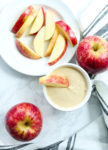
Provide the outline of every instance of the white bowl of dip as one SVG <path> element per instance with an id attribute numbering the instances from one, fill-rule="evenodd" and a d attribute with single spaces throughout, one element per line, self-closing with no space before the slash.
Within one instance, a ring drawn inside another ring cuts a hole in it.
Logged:
<path id="1" fill-rule="evenodd" d="M 67 78 L 69 82 L 69 87 L 67 88 L 60 88 L 48 87 L 44 86 L 43 89 L 45 97 L 49 104 L 55 108 L 62 111 L 73 111 L 78 109 L 85 105 L 89 99 L 91 94 L 92 88 L 92 82 L 89 77 L 85 70 L 84 70 L 79 66 L 75 64 L 69 63 L 64 63 L 66 64 L 59 65 L 47 74 L 48 75 L 52 74 L 61 75 Z"/>

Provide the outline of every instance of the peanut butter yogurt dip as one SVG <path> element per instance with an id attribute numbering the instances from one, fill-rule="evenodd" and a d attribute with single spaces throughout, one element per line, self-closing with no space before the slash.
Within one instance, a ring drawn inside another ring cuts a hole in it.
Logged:
<path id="1" fill-rule="evenodd" d="M 48 96 L 52 101 L 54 103 L 59 106 L 63 108 L 67 108 L 74 107 L 81 103 L 84 99 L 87 93 L 88 88 L 86 79 L 85 78 L 81 72 L 75 68 L 67 66 L 67 68 L 65 65 L 64 67 L 60 67 L 55 70 L 51 73 L 51 75 L 53 74 L 65 77 L 68 79 L 69 83 L 69 87 L 67 88 L 62 88 L 50 87 L 46 87 L 46 91 Z"/>

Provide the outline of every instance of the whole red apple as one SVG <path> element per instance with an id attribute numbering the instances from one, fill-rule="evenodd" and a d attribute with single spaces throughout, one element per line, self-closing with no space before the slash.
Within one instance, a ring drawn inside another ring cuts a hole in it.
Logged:
<path id="1" fill-rule="evenodd" d="M 89 73 L 94 74 L 95 74 L 99 72 L 101 72 L 108 68 L 108 42 L 102 38 L 98 36 L 89 36 L 85 38 L 80 42 L 80 43 L 77 49 L 77 54 L 76 52 L 78 64 Z"/>
<path id="2" fill-rule="evenodd" d="M 41 130 L 42 126 L 42 117 L 40 112 L 38 108 L 34 105 L 30 103 L 22 103 L 18 104 L 11 108 L 8 112 L 5 119 L 6 128 L 8 132 L 9 132 L 11 136 L 17 140 L 24 141 L 28 141 L 34 139 L 36 137 L 37 137 Z"/>

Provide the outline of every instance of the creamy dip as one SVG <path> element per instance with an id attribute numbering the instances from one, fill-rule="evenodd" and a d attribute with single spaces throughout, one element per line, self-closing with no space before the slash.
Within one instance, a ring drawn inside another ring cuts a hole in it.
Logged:
<path id="1" fill-rule="evenodd" d="M 81 103 L 84 99 L 86 95 L 88 88 L 86 80 L 82 73 L 76 69 L 75 69 L 71 67 L 61 67 L 59 68 L 58 68 L 51 73 L 51 74 L 60 75 L 67 78 L 69 82 L 69 87 L 67 88 L 60 88 L 50 87 L 46 87 L 46 89 L 48 96 L 52 101 L 54 103 L 59 106 L 64 108 L 68 108 L 76 106 Z"/>

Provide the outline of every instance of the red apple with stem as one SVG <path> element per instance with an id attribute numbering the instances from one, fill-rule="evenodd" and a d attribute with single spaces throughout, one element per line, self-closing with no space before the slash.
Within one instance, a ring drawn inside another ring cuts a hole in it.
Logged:
<path id="1" fill-rule="evenodd" d="M 38 108 L 34 105 L 30 103 L 22 103 L 18 104 L 11 108 L 8 112 L 5 119 L 6 128 L 8 132 L 9 132 L 11 136 L 17 140 L 24 141 L 28 141 L 34 139 L 36 137 L 37 137 L 41 130 L 42 126 L 42 117 L 41 113 Z"/>
<path id="2" fill-rule="evenodd" d="M 77 49 L 77 54 L 76 52 L 78 64 L 89 73 L 91 74 L 95 74 L 99 72 L 101 72 L 108 68 L 108 42 L 102 38 L 98 36 L 87 36 L 89 37 L 85 37 L 80 43 Z"/>

